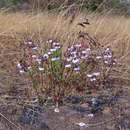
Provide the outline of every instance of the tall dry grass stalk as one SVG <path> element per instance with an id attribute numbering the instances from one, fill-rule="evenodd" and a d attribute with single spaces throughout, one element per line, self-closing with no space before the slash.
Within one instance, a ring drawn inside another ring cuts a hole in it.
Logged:
<path id="1" fill-rule="evenodd" d="M 130 69 L 129 65 L 130 61 L 128 56 L 130 48 L 130 21 L 129 19 L 124 17 L 125 16 L 109 16 L 108 14 L 104 15 L 100 15 L 96 13 L 91 14 L 89 13 L 85 14 L 81 13 L 78 12 L 76 16 L 74 17 L 70 16 L 66 17 L 65 13 L 66 15 L 67 9 L 66 12 L 59 13 L 58 15 L 54 13 L 52 14 L 51 14 L 47 12 L 38 12 L 37 14 L 33 12 L 27 13 L 19 13 L 21 12 L 14 13 L 10 13 L 0 12 L 0 68 L 0 85 L 3 89 L 5 93 L 6 92 L 10 91 L 11 87 L 14 90 L 16 86 L 16 92 L 18 90 L 16 83 L 21 83 L 20 80 L 24 81 L 22 77 L 19 81 L 19 79 L 14 71 L 16 61 L 19 56 L 20 51 L 19 44 L 23 39 L 25 37 L 32 37 L 41 41 L 46 41 L 46 39 L 51 38 L 56 38 L 62 42 L 60 43 L 68 44 L 73 42 L 76 38 L 80 30 L 90 33 L 93 36 L 97 38 L 100 42 L 100 43 L 105 45 L 106 46 L 111 46 L 114 50 L 115 51 L 117 56 L 120 56 L 120 63 L 123 63 L 124 66 L 119 71 L 122 73 L 118 76 L 124 78 L 129 78 L 128 70 Z M 76 25 L 82 20 L 79 18 L 83 18 L 85 17 L 89 19 L 90 25 L 87 25 L 86 28 Z M 23 87 L 25 86 L 21 85 L 23 89 Z"/>
<path id="2" fill-rule="evenodd" d="M 70 42 L 75 40 L 77 33 L 81 30 L 85 31 L 89 33 L 93 36 L 97 38 L 100 42 L 106 46 L 110 45 L 111 46 L 116 50 L 114 50 L 118 56 L 122 56 L 123 62 L 127 64 L 129 62 L 127 57 L 126 59 L 125 57 L 128 53 L 130 48 L 130 19 L 127 18 L 123 16 L 112 16 L 108 15 L 109 13 L 105 15 L 100 15 L 96 13 L 79 13 L 79 11 L 75 17 L 70 16 L 66 17 L 65 12 L 59 13 L 58 15 L 54 13 L 43 12 L 33 13 L 35 12 L 25 13 L 19 13 L 21 12 L 13 13 L 6 13 L 2 11 L 1 13 L 0 11 L 0 37 L 2 36 L 6 36 L 5 42 L 3 39 L 0 43 L 1 48 L 8 48 L 10 44 L 12 48 L 12 46 L 17 44 L 21 38 L 26 37 L 35 37 L 40 40 L 43 41 L 49 38 L 56 38 L 65 44 L 69 44 Z M 81 27 L 76 24 L 82 20 L 80 19 L 85 17 L 88 18 L 91 25 L 87 25 L 86 28 Z M 11 42 L 10 38 L 10 37 L 15 39 L 16 42 Z M 6 42 L 7 38 L 10 42 Z M 7 44 L 6 46 L 4 42 L 8 43 L 8 46 Z"/>
<path id="3" fill-rule="evenodd" d="M 80 13 L 74 18 L 72 23 L 70 25 L 71 16 L 67 17 L 64 16 L 64 13 L 60 13 L 59 15 L 54 14 L 50 14 L 46 12 L 36 14 L 32 13 L 27 13 L 29 14 L 23 13 L 12 13 L 6 14 L 2 12 L 0 12 L 0 35 L 12 35 L 10 36 L 17 34 L 25 34 L 29 33 L 30 35 L 35 33 L 39 34 L 39 37 L 60 37 L 61 40 L 74 39 L 74 35 L 81 30 L 83 30 L 87 31 L 94 36 L 95 36 L 103 43 L 112 43 L 113 46 L 116 46 L 123 42 L 124 44 L 121 44 L 122 48 L 126 43 L 127 45 L 127 49 L 129 48 L 130 22 L 130 20 L 126 18 L 123 16 L 109 16 L 90 14 L 84 14 Z M 85 28 L 83 28 L 79 26 L 77 26 L 77 24 L 83 17 L 87 17 L 90 21 L 90 25 Z M 124 48 L 121 52 L 123 53 Z"/>

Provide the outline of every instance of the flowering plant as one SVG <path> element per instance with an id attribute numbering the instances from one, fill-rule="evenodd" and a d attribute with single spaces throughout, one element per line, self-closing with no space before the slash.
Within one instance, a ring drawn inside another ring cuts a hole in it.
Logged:
<path id="1" fill-rule="evenodd" d="M 63 101 L 64 97 L 75 94 L 84 94 L 88 91 L 92 92 L 93 90 L 97 91 L 106 87 L 106 82 L 110 75 L 112 71 L 112 68 L 116 65 L 116 61 L 112 51 L 109 47 L 105 48 L 100 45 L 96 40 L 91 37 L 86 33 L 84 33 L 80 32 L 79 35 L 78 39 L 73 43 L 69 45 L 68 45 L 66 49 L 63 48 L 65 47 L 56 40 L 49 39 L 45 44 L 44 42 L 44 47 L 39 47 L 41 46 L 37 44 L 31 39 L 25 40 L 23 47 L 22 59 L 18 62 L 17 67 L 20 74 L 23 74 L 28 76 L 32 83 L 33 88 L 35 91 L 39 102 L 44 102 L 43 97 L 47 98 L 50 97 L 57 106 L 61 103 L 63 103 Z"/>

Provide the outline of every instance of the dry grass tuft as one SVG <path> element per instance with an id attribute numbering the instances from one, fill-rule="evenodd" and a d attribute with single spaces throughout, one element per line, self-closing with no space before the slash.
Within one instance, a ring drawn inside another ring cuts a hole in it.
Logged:
<path id="1" fill-rule="evenodd" d="M 129 46 L 130 24 L 130 19 L 126 18 L 123 16 L 107 16 L 92 14 L 78 14 L 74 19 L 72 23 L 70 23 L 72 17 L 71 16 L 67 17 L 64 17 L 64 12 L 58 15 L 54 14 L 50 14 L 46 12 L 37 14 L 31 13 L 25 14 L 27 13 L 9 13 L 9 14 L 1 12 L 0 15 L 0 35 L 12 36 L 13 37 L 18 36 L 18 34 L 27 35 L 25 34 L 30 34 L 30 36 L 37 35 L 40 39 L 52 37 L 60 37 L 61 40 L 63 40 L 67 41 L 67 39 L 74 39 L 77 32 L 81 30 L 86 30 L 94 36 L 95 36 L 103 43 L 107 43 L 111 44 L 116 47 L 118 46 L 122 48 L 121 53 L 124 53 L 124 46 L 127 46 L 125 50 L 128 50 Z M 89 19 L 90 25 L 89 25 L 85 28 L 84 28 L 77 26 L 77 23 L 80 22 L 82 17 L 86 17 Z M 20 37 L 15 37 L 18 38 Z M 121 43 L 126 43 L 124 44 Z"/>
<path id="2" fill-rule="evenodd" d="M 122 56 L 123 62 L 127 64 L 129 62 L 127 57 L 126 59 L 125 57 L 128 53 L 130 49 L 130 19 L 126 18 L 123 16 L 112 16 L 105 14 L 107 15 L 99 15 L 95 13 L 91 14 L 87 13 L 87 14 L 80 13 L 79 12 L 75 18 L 71 16 L 66 17 L 65 12 L 59 13 L 59 15 L 55 14 L 51 14 L 47 12 L 37 13 L 19 13 L 21 12 L 13 13 L 6 13 L 2 11 L 1 13 L 0 11 L 0 37 L 2 37 L 0 41 L 0 46 L 1 50 L 0 55 L 0 60 L 2 61 L 5 54 L 9 56 L 14 55 L 10 53 L 16 53 L 17 55 L 17 48 L 15 51 L 14 46 L 19 46 L 19 41 L 20 41 L 25 37 L 29 37 L 27 36 L 33 37 L 42 41 L 44 41 L 49 38 L 57 38 L 62 42 L 66 44 L 76 39 L 77 34 L 80 30 L 89 32 L 92 36 L 96 37 L 101 43 L 107 45 L 105 46 L 111 45 L 114 50 L 118 56 Z M 83 27 L 76 25 L 82 20 L 79 18 L 84 18 L 84 17 L 89 19 L 90 25 L 87 25 L 84 29 Z M 8 48 L 10 49 L 8 52 Z"/>
<path id="3" fill-rule="evenodd" d="M 49 38 L 57 38 L 61 43 L 68 44 L 73 42 L 76 38 L 79 31 L 88 32 L 92 36 L 97 38 L 100 42 L 102 44 L 106 46 L 111 46 L 119 59 L 121 65 L 120 70 L 116 69 L 121 72 L 120 73 L 119 77 L 122 77 L 122 79 L 129 79 L 130 76 L 128 72 L 130 68 L 129 69 L 129 65 L 130 59 L 129 61 L 130 41 L 130 20 L 122 16 L 116 16 L 100 15 L 95 13 L 91 14 L 87 13 L 88 14 L 79 13 L 75 18 L 71 16 L 66 17 L 63 12 L 58 15 L 56 14 L 51 14 L 47 12 L 39 13 L 38 14 L 32 13 L 19 13 L 21 12 L 14 13 L 10 13 L 0 12 L 0 68 L 0 89 L 1 95 L 8 96 L 8 92 L 14 91 L 13 95 L 14 94 L 22 94 L 24 87 L 28 87 L 23 85 L 24 79 L 23 77 L 19 77 L 15 70 L 16 68 L 16 61 L 18 60 L 21 47 L 19 47 L 21 41 L 26 37 L 30 37 L 33 39 L 37 39 L 41 41 L 45 41 Z M 86 27 L 79 26 L 78 23 L 82 22 L 82 21 L 84 17 L 89 19 L 90 25 L 86 25 Z M 117 80 L 119 75 L 116 75 Z M 4 101 L 1 97 L 1 101 L 5 102 Z"/>

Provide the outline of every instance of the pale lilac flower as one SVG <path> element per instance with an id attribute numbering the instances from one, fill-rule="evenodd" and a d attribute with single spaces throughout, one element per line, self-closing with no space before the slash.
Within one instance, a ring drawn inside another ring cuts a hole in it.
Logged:
<path id="1" fill-rule="evenodd" d="M 102 56 L 97 56 L 96 59 L 102 59 Z"/>
<path id="2" fill-rule="evenodd" d="M 58 51 L 56 50 L 58 49 L 54 48 L 49 50 L 52 52 Z"/>
<path id="3" fill-rule="evenodd" d="M 86 59 L 88 57 L 85 56 L 81 56 L 81 59 Z"/>
<path id="4" fill-rule="evenodd" d="M 71 56 L 74 58 L 77 58 L 77 55 L 75 54 Z"/>
<path id="5" fill-rule="evenodd" d="M 49 55 L 53 54 L 49 51 L 48 54 Z"/>
<path id="6" fill-rule="evenodd" d="M 96 81 L 96 77 L 100 75 L 100 72 L 95 72 L 91 74 L 87 74 L 87 76 L 90 80 L 91 82 Z"/>
<path id="7" fill-rule="evenodd" d="M 27 46 L 26 47 L 33 49 L 31 50 L 37 50 L 38 48 L 38 46 L 34 44 L 35 43 L 31 40 L 28 40 L 23 43 Z"/>
<path id="8" fill-rule="evenodd" d="M 36 55 L 32 55 L 32 58 L 37 58 L 37 56 Z"/>
<path id="9" fill-rule="evenodd" d="M 85 59 L 89 57 L 89 55 L 87 54 L 82 54 L 81 57 L 81 59 Z"/>
<path id="10" fill-rule="evenodd" d="M 87 126 L 86 125 L 86 124 L 82 122 L 81 122 L 77 124 L 81 127 Z"/>
<path id="11" fill-rule="evenodd" d="M 83 45 L 80 44 L 75 44 L 75 47 L 79 48 Z"/>
<path id="12" fill-rule="evenodd" d="M 41 58 L 37 58 L 36 60 L 40 65 L 42 60 Z"/>
<path id="13" fill-rule="evenodd" d="M 31 70 L 32 67 L 30 66 L 29 65 L 28 70 Z"/>
<path id="14" fill-rule="evenodd" d="M 32 45 L 32 41 L 28 41 L 30 42 L 27 42 L 27 44 Z"/>
<path id="15" fill-rule="evenodd" d="M 57 50 L 61 48 L 60 46 L 55 46 L 56 51 Z"/>
<path id="16" fill-rule="evenodd" d="M 70 53 L 72 54 L 70 55 L 76 55 L 78 53 L 75 51 Z"/>
<path id="17" fill-rule="evenodd" d="M 82 54 L 90 54 L 91 50 L 92 49 L 88 48 L 87 49 L 82 51 Z"/>
<path id="18" fill-rule="evenodd" d="M 21 74 L 27 71 L 28 69 L 28 67 L 26 63 L 22 61 L 21 61 L 17 63 L 17 67 L 19 70 L 19 71 Z"/>
<path id="19" fill-rule="evenodd" d="M 37 68 L 40 70 L 38 71 L 44 71 L 44 68 L 42 67 Z"/>
<path id="20" fill-rule="evenodd" d="M 89 57 L 91 52 L 91 49 L 89 48 L 85 49 L 87 50 L 82 50 L 81 53 L 81 59 L 85 59 Z"/>
<path id="21" fill-rule="evenodd" d="M 91 74 L 87 74 L 88 79 L 89 78 L 93 77 L 93 75 Z"/>
<path id="22" fill-rule="evenodd" d="M 31 49 L 36 50 L 39 48 L 36 46 L 35 46 Z"/>
<path id="23" fill-rule="evenodd" d="M 112 52 L 110 48 L 106 48 L 103 53 L 105 55 L 112 55 Z"/>
<path id="24" fill-rule="evenodd" d="M 75 66 L 74 71 L 80 71 L 80 67 L 76 67 Z"/>
<path id="25" fill-rule="evenodd" d="M 54 41 L 52 40 L 51 39 L 46 42 L 48 43 L 52 43 Z"/>
<path id="26" fill-rule="evenodd" d="M 17 66 L 17 68 L 21 69 L 22 67 L 20 63 L 18 63 Z"/>
<path id="27" fill-rule="evenodd" d="M 72 59 L 74 58 L 70 57 L 65 60 L 68 62 L 72 61 Z"/>
<path id="28" fill-rule="evenodd" d="M 53 47 L 54 46 L 58 44 L 55 42 L 52 43 Z"/>
<path id="29" fill-rule="evenodd" d="M 19 70 L 20 74 L 22 74 L 26 72 L 23 70 Z"/>
<path id="30" fill-rule="evenodd" d="M 50 59 L 52 60 L 50 61 L 56 61 L 60 60 L 60 57 L 55 57 Z"/>
<path id="31" fill-rule="evenodd" d="M 106 48 L 104 52 L 103 53 L 104 63 L 109 65 L 113 64 L 113 54 L 111 49 L 110 48 Z"/>
<path id="32" fill-rule="evenodd" d="M 86 51 L 90 52 L 92 50 L 89 48 L 87 48 Z"/>
<path id="33" fill-rule="evenodd" d="M 56 42 L 53 42 L 53 46 L 60 46 L 60 43 Z"/>
<path id="34" fill-rule="evenodd" d="M 105 60 L 105 62 L 104 60 L 105 64 L 109 64 L 109 62 Z"/>
<path id="35" fill-rule="evenodd" d="M 92 78 L 90 78 L 90 80 L 91 82 L 96 81 L 96 78 L 94 77 Z"/>
<path id="36" fill-rule="evenodd" d="M 71 48 L 69 47 L 68 46 L 67 51 L 71 51 Z"/>
<path id="37" fill-rule="evenodd" d="M 67 49 L 67 50 L 72 52 L 73 50 L 74 52 L 75 48 L 72 44 L 72 46 Z"/>
<path id="38" fill-rule="evenodd" d="M 49 55 L 48 54 L 44 54 L 43 57 L 43 58 L 48 59 L 49 57 Z"/>
<path id="39" fill-rule="evenodd" d="M 53 98 L 51 97 L 47 97 L 48 100 L 51 100 Z"/>
<path id="40" fill-rule="evenodd" d="M 66 63 L 65 68 L 71 68 L 72 65 L 71 64 L 67 64 Z"/>
<path id="41" fill-rule="evenodd" d="M 105 52 L 111 51 L 110 48 L 106 48 Z"/>
<path id="42" fill-rule="evenodd" d="M 31 40 L 29 41 L 25 41 L 24 44 L 26 45 L 29 44 L 27 45 L 32 45 L 33 43 Z"/>
<path id="43" fill-rule="evenodd" d="M 74 59 L 73 58 L 72 63 L 76 64 L 80 62 L 81 61 L 77 58 L 78 59 Z"/>
<path id="44" fill-rule="evenodd" d="M 91 100 L 94 105 L 97 101 L 97 97 L 96 99 L 95 97 L 91 99 Z"/>
<path id="45" fill-rule="evenodd" d="M 83 52 L 82 50 L 82 54 L 86 54 L 87 52 L 85 49 Z"/>
<path id="46" fill-rule="evenodd" d="M 113 65 L 117 64 L 117 59 L 114 59 L 113 61 Z"/>
<path id="47" fill-rule="evenodd" d="M 112 55 L 104 55 L 104 57 L 105 59 L 110 58 L 112 58 Z"/>
<path id="48" fill-rule="evenodd" d="M 116 65 L 115 61 L 113 64 L 114 65 Z"/>
<path id="49" fill-rule="evenodd" d="M 94 114 L 90 113 L 92 114 L 88 114 L 88 117 L 94 117 Z"/>
<path id="50" fill-rule="evenodd" d="M 94 72 L 93 75 L 95 76 L 99 76 L 100 74 L 100 72 Z"/>

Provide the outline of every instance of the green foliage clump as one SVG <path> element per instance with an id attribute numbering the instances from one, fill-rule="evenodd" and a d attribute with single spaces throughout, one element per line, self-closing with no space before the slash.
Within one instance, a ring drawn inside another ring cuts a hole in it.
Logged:
<path id="1" fill-rule="evenodd" d="M 63 11 L 65 9 L 69 9 L 73 10 L 73 8 L 77 10 L 81 10 L 96 11 L 101 11 L 108 10 L 112 9 L 115 12 L 128 12 L 129 10 L 129 6 L 130 2 L 123 0 L 125 1 L 117 0 L 66 0 L 68 1 L 62 0 L 31 0 L 0 0 L 0 8 L 5 7 L 21 7 L 19 8 L 23 9 L 22 6 L 24 3 L 28 4 L 29 7 L 34 9 L 49 10 Z"/>
<path id="2" fill-rule="evenodd" d="M 2 8 L 3 7 L 7 7 L 18 6 L 23 3 L 23 0 L 0 0 L 0 7 Z"/>

